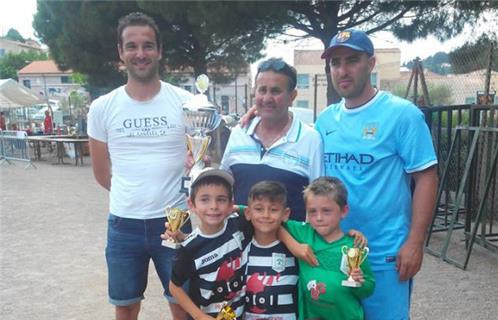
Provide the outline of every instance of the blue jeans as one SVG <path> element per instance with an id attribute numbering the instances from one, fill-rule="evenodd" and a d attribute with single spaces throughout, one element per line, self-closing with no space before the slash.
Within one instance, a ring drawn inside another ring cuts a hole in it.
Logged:
<path id="1" fill-rule="evenodd" d="M 106 256 L 109 280 L 108 284 L 109 302 L 117 306 L 127 306 L 141 301 L 147 285 L 149 263 L 151 258 L 164 288 L 164 295 L 168 301 L 172 299 L 169 289 L 169 283 L 172 267 L 172 262 L 175 250 L 162 246 L 160 236 L 165 230 L 165 218 L 148 219 L 146 220 L 123 218 L 110 214 L 108 221 Z M 186 232 L 192 231 L 189 222 L 184 228 Z"/>

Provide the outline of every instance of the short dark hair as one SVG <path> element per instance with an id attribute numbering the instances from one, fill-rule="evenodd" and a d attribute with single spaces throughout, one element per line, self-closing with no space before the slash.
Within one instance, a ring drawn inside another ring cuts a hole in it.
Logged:
<path id="1" fill-rule="evenodd" d="M 248 202 L 258 199 L 267 199 L 272 202 L 278 202 L 287 207 L 287 191 L 284 185 L 279 182 L 273 181 L 262 181 L 252 186 L 250 190 L 248 197 Z"/>
<path id="2" fill-rule="evenodd" d="M 118 44 L 122 48 L 123 43 L 122 34 L 125 28 L 129 26 L 147 26 L 154 30 L 155 35 L 157 48 L 161 50 L 161 39 L 159 29 L 154 19 L 151 17 L 141 12 L 132 12 L 127 15 L 120 18 L 118 24 L 117 30 Z"/>
<path id="3" fill-rule="evenodd" d="M 262 61 L 258 66 L 257 70 L 256 79 L 260 73 L 268 71 L 273 71 L 273 72 L 285 75 L 288 79 L 288 91 L 292 91 L 295 89 L 297 81 L 297 73 L 296 69 L 288 64 L 281 58 L 269 58 L 269 59 Z"/>
<path id="4" fill-rule="evenodd" d="M 232 200 L 233 196 L 233 192 L 232 187 L 229 182 L 221 177 L 217 176 L 207 176 L 202 178 L 195 182 L 191 187 L 190 193 L 190 197 L 191 201 L 195 204 L 195 198 L 197 194 L 200 187 L 210 185 L 223 186 L 226 190 L 229 200 Z"/>
<path id="5" fill-rule="evenodd" d="M 314 195 L 325 196 L 329 196 L 342 208 L 348 204 L 347 200 L 348 196 L 347 190 L 343 182 L 339 179 L 335 177 L 319 177 L 311 182 L 305 189 L 303 193 L 305 203 L 306 203 L 310 194 Z"/>

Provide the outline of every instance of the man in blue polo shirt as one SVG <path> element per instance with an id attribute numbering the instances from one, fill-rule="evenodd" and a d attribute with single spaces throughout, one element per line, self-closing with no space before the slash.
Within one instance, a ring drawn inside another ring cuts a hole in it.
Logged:
<path id="1" fill-rule="evenodd" d="M 346 185 L 349 193 L 350 213 L 342 222 L 341 227 L 345 230 L 353 228 L 362 231 L 369 240 L 370 254 L 369 259 L 376 278 L 376 288 L 373 296 L 363 301 L 366 319 L 408 319 L 412 278 L 420 269 L 423 257 L 423 245 L 427 229 L 435 203 L 437 184 L 436 157 L 430 133 L 420 110 L 410 102 L 374 88 L 371 84 L 370 77 L 376 61 L 372 42 L 364 32 L 352 29 L 341 32 L 332 39 L 322 58 L 330 59 L 331 75 L 334 87 L 343 99 L 325 109 L 318 118 L 315 127 L 321 135 L 324 146 L 325 175 L 339 177 Z M 412 193 L 410 186 L 412 178 L 415 186 Z"/>

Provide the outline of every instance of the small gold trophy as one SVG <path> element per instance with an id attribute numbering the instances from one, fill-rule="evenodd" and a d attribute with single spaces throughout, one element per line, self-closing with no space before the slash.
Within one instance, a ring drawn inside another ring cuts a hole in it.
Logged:
<path id="1" fill-rule="evenodd" d="M 224 302 L 224 303 L 221 309 L 215 319 L 218 320 L 235 320 L 236 318 L 236 314 L 232 307 L 231 307 L 230 303 Z"/>
<path id="2" fill-rule="evenodd" d="M 356 282 L 351 276 L 351 272 L 355 269 L 360 267 L 360 266 L 365 260 L 369 252 L 368 246 L 362 249 L 354 247 L 350 248 L 346 246 L 343 246 L 341 252 L 346 256 L 349 274 L 349 276 L 347 280 L 342 281 L 342 286 L 353 287 L 360 287 L 363 285 L 359 282 Z"/>
<path id="3" fill-rule="evenodd" d="M 178 231 L 190 218 L 190 214 L 188 210 L 182 210 L 177 208 L 173 208 L 167 207 L 165 210 L 169 226 L 168 229 L 173 232 Z M 176 240 L 172 238 L 168 238 L 167 240 L 163 240 L 162 245 L 169 248 L 176 249 L 180 247 L 180 243 L 176 242 Z"/>

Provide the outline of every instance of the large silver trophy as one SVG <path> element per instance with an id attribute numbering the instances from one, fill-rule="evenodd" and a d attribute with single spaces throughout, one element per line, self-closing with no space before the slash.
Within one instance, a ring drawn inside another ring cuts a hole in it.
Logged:
<path id="1" fill-rule="evenodd" d="M 184 177 L 182 183 L 182 192 L 189 194 L 191 180 L 204 168 L 204 163 L 202 160 L 208 149 L 211 139 L 207 134 L 217 128 L 221 121 L 221 117 L 216 107 L 210 102 L 205 94 L 209 86 L 209 78 L 203 74 L 197 77 L 195 84 L 196 89 L 199 93 L 183 105 L 184 120 L 187 128 L 187 144 L 188 150 L 192 153 L 194 164 L 189 173 L 188 177 Z"/>
<path id="2" fill-rule="evenodd" d="M 184 120 L 186 125 L 187 131 L 186 137 L 188 150 L 190 150 L 193 156 L 194 164 L 188 175 L 182 178 L 182 184 L 180 192 L 184 193 L 188 196 L 190 189 L 190 185 L 192 180 L 204 166 L 202 159 L 208 149 L 211 139 L 207 134 L 217 128 L 221 121 L 221 117 L 216 108 L 208 99 L 204 92 L 208 89 L 209 83 L 209 78 L 205 75 L 200 75 L 196 80 L 195 86 L 199 94 L 194 95 L 190 100 L 183 105 Z M 179 230 L 190 219 L 190 214 L 188 210 L 184 210 L 177 208 L 171 208 L 169 207 L 165 209 L 168 222 L 168 229 L 173 232 Z M 179 243 L 173 239 L 162 240 L 162 245 L 174 249 L 180 247 Z"/>

